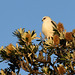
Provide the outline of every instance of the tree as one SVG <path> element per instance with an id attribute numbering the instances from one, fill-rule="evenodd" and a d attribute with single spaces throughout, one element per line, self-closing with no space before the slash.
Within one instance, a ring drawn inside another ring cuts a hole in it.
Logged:
<path id="1" fill-rule="evenodd" d="M 14 35 L 17 36 L 18 40 L 18 44 L 17 42 L 15 47 L 11 42 L 8 46 L 4 47 L 2 46 L 0 49 L 0 57 L 1 61 L 0 62 L 3 62 L 5 59 L 10 67 L 9 68 L 1 69 L 0 74 L 3 75 L 19 75 L 20 68 L 21 68 L 25 71 L 29 72 L 29 75 L 33 74 L 34 75 L 34 74 L 39 75 L 63 75 L 65 74 L 70 75 L 75 74 L 75 66 L 74 68 L 75 64 L 75 29 L 72 30 L 72 32 L 66 32 L 66 30 L 64 28 L 62 23 L 58 23 L 55 29 L 53 30 L 55 31 L 54 36 L 47 39 L 42 37 L 40 32 L 40 37 L 36 37 L 36 34 L 34 30 L 31 32 L 29 31 L 27 32 L 26 33 L 24 27 L 23 29 L 21 28 L 13 32 Z M 35 39 L 40 43 L 38 45 L 31 41 Z M 52 63 L 51 60 L 54 59 L 50 57 L 54 54 L 56 57 L 55 56 L 54 60 Z"/>

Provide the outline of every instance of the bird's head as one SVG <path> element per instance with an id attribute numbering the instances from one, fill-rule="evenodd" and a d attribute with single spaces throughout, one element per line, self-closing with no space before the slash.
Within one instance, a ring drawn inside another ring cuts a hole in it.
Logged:
<path id="1" fill-rule="evenodd" d="M 42 19 L 43 22 L 51 21 L 51 18 L 48 16 L 44 16 Z"/>

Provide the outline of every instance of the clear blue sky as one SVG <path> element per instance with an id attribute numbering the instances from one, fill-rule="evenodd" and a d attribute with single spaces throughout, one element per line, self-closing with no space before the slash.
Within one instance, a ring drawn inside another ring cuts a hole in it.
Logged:
<path id="1" fill-rule="evenodd" d="M 42 21 L 42 17 L 46 16 L 50 16 L 52 19 L 53 20 L 57 23 L 59 22 L 63 23 L 63 24 L 65 28 L 68 32 L 75 28 L 75 0 L 0 0 L 0 48 L 2 45 L 6 46 L 11 43 L 15 45 L 17 41 L 17 38 L 13 36 L 12 32 L 21 27 L 21 28 L 25 28 L 27 32 L 29 29 L 30 31 L 35 30 L 37 34 L 38 38 L 39 37 L 39 33 L 41 32 L 42 23 L 41 19 Z M 1 65 L 0 63 L 0 69 L 4 67 L 5 66 L 7 66 L 3 64 Z M 24 72 L 21 72 L 22 75 L 25 75 Z"/>

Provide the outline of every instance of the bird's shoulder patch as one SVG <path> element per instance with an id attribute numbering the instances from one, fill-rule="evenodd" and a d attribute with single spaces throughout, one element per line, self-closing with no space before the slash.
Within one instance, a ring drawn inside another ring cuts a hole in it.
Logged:
<path id="1" fill-rule="evenodd" d="M 55 26 L 52 27 L 57 28 L 57 26 L 55 22 L 53 21 L 50 22 Z"/>

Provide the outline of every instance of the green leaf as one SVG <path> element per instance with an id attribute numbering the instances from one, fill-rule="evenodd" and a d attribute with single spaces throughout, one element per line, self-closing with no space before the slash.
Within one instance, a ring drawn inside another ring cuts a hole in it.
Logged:
<path id="1" fill-rule="evenodd" d="M 31 34 L 31 38 L 35 33 L 35 31 L 32 31 Z"/>
<path id="2" fill-rule="evenodd" d="M 67 60 L 64 58 L 60 58 L 60 60 Z"/>
<path id="3" fill-rule="evenodd" d="M 36 33 L 31 37 L 32 39 L 32 40 L 36 38 L 37 34 Z"/>

